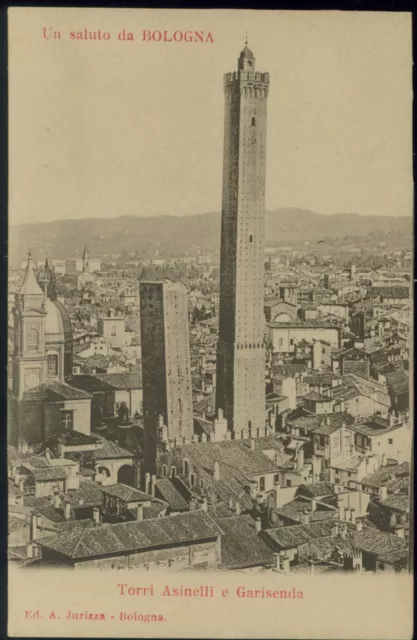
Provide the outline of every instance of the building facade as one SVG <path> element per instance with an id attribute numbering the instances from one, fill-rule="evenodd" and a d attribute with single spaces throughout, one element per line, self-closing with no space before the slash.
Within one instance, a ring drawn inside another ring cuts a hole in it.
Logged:
<path id="1" fill-rule="evenodd" d="M 264 425 L 265 391 L 265 358 L 263 304 L 264 268 L 265 182 L 267 101 L 270 74 L 255 71 L 255 58 L 246 45 L 239 57 L 237 71 L 224 75 L 225 110 L 220 285 L 219 334 L 217 366 L 216 409 L 222 409 L 228 422 L 228 429 L 238 434 L 243 430 L 256 429 Z"/>
<path id="2" fill-rule="evenodd" d="M 191 439 L 193 431 L 191 372 L 188 319 L 188 305 L 186 289 L 181 283 L 164 281 L 140 283 L 141 325 L 143 399 L 144 424 L 147 446 L 145 467 L 151 472 L 155 471 L 158 442 L 165 442 L 169 440 Z"/>

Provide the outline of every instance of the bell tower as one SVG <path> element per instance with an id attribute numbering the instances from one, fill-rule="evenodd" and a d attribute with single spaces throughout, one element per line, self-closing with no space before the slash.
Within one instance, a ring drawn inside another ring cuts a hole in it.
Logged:
<path id="1" fill-rule="evenodd" d="M 264 293 L 264 246 L 267 101 L 269 86 L 269 74 L 256 71 L 255 58 L 246 43 L 237 61 L 237 71 L 226 73 L 224 77 L 225 107 L 220 282 L 219 334 L 217 362 L 216 409 L 222 409 L 230 431 L 234 431 L 236 438 L 262 435 L 265 425 L 265 357 L 263 303 Z"/>
<path id="2" fill-rule="evenodd" d="M 12 440 L 17 440 L 20 436 L 29 437 L 39 437 L 43 419 L 43 408 L 42 403 L 46 378 L 47 359 L 45 351 L 45 295 L 38 283 L 34 271 L 32 257 L 29 251 L 28 261 L 24 278 L 20 291 L 16 295 L 13 311 L 14 321 L 14 348 L 12 364 L 12 418 L 11 422 L 12 432 Z"/>

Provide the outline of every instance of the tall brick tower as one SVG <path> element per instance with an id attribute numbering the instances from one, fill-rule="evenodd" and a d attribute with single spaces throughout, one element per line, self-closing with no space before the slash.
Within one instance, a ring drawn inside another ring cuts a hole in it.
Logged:
<path id="1" fill-rule="evenodd" d="M 238 70 L 224 75 L 225 108 L 221 248 L 219 332 L 217 363 L 216 407 L 222 409 L 228 422 L 228 429 L 235 432 L 235 437 L 256 436 L 258 428 L 263 429 L 265 421 L 265 365 L 263 308 L 264 288 L 265 165 L 266 145 L 267 100 L 269 84 L 269 73 L 256 72 L 254 54 L 245 46 L 238 59 Z"/>

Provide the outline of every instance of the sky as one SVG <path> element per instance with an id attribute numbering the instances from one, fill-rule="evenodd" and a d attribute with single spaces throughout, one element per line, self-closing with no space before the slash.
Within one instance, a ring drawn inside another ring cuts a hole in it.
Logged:
<path id="1" fill-rule="evenodd" d="M 301 207 L 325 214 L 354 213 L 361 215 L 412 215 L 412 71 L 410 14 L 394 13 L 215 11 L 31 8 L 15 8 L 9 11 L 9 215 L 11 224 L 88 217 L 187 215 L 220 211 L 224 109 L 223 73 L 235 70 L 246 30 L 258 70 L 271 73 L 268 103 L 266 208 Z M 175 31 L 191 29 L 211 33 L 214 43 L 183 43 L 143 42 L 142 29 Z M 108 30 L 109 41 L 70 40 L 69 33 L 84 30 Z M 43 27 L 61 32 L 61 39 L 43 38 Z M 123 28 L 134 35 L 134 41 L 119 41 L 117 35 Z"/>

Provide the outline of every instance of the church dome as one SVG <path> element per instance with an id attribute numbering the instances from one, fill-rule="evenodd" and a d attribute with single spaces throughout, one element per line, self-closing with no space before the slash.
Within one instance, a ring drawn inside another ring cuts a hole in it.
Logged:
<path id="1" fill-rule="evenodd" d="M 62 303 L 56 300 L 52 300 L 48 298 L 45 302 L 45 309 L 46 313 L 45 324 L 45 341 L 47 342 L 65 341 L 63 342 L 72 341 L 73 335 L 71 321 L 68 312 Z"/>
<path id="2" fill-rule="evenodd" d="M 55 290 L 56 278 L 55 272 L 50 268 L 48 258 L 46 258 L 45 265 L 40 268 L 37 273 L 37 281 L 39 285 L 49 298 L 54 299 L 56 296 Z"/>

